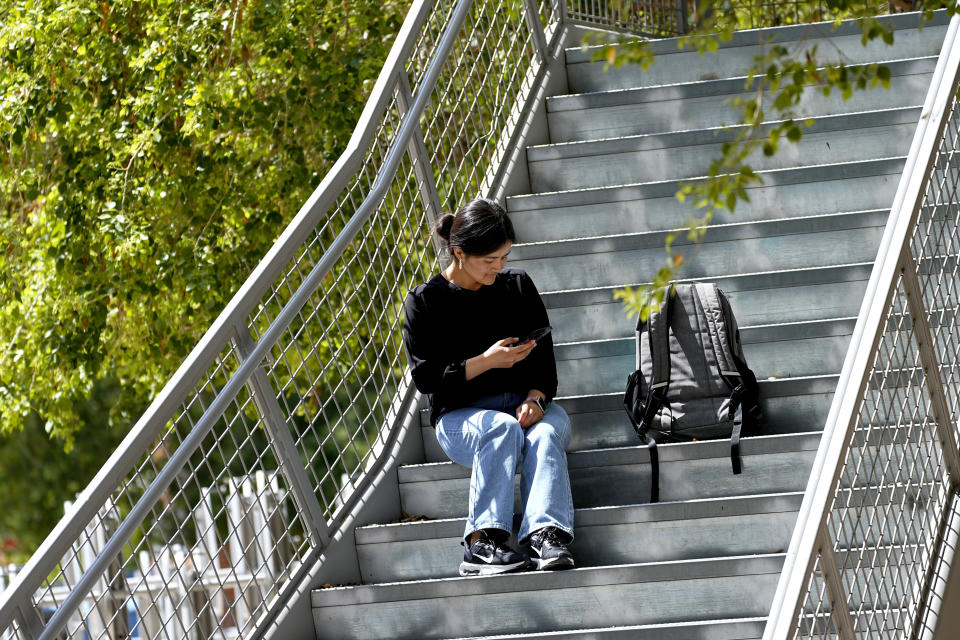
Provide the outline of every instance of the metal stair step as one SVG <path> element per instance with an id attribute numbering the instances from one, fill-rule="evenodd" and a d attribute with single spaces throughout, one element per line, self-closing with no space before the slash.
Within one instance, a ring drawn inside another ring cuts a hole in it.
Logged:
<path id="1" fill-rule="evenodd" d="M 556 631 L 615 625 L 643 625 L 747 617 L 754 618 L 766 615 L 784 558 L 780 553 L 723 558 L 585 568 L 561 572 L 531 572 L 488 577 L 456 578 L 316 590 L 311 593 L 315 625 L 322 637 L 322 630 L 335 630 L 336 637 L 347 639 L 402 638 L 421 639 L 472 635 L 537 632 L 547 629 Z"/>
<path id="2" fill-rule="evenodd" d="M 736 124 L 741 120 L 740 110 L 732 105 L 733 98 L 754 99 L 757 91 L 745 89 L 747 77 L 738 77 L 653 87 L 614 90 L 548 97 L 546 101 L 551 141 L 555 143 L 612 138 L 650 133 L 677 131 Z M 804 87 L 799 103 L 790 112 L 798 118 L 909 106 L 926 93 L 936 62 L 935 55 L 885 63 L 891 74 L 890 88 L 856 92 L 851 98 L 845 100 L 840 92 L 834 91 L 828 96 L 824 96 L 819 85 Z"/>
<path id="3" fill-rule="evenodd" d="M 680 51 L 676 38 L 653 41 L 647 45 L 657 58 L 657 62 L 645 71 L 638 65 L 627 64 L 606 69 L 606 61 L 591 61 L 598 47 L 572 48 L 566 51 L 568 89 L 573 93 L 663 85 L 731 77 L 745 74 L 753 65 L 755 56 L 764 54 L 769 46 L 775 43 L 785 45 L 795 57 L 801 57 L 814 46 L 818 46 L 818 60 L 822 63 L 842 62 L 848 65 L 938 55 L 949 19 L 943 11 L 936 13 L 934 19 L 918 31 L 919 16 L 916 12 L 878 18 L 895 28 L 895 43 L 891 47 L 877 40 L 864 47 L 861 42 L 862 34 L 860 26 L 848 20 L 835 29 L 833 23 L 824 23 L 735 32 L 731 41 L 719 43 L 719 50 L 712 55 L 703 56 L 688 48 Z"/>
<path id="4" fill-rule="evenodd" d="M 455 640 L 678 640 L 759 640 L 763 635 L 767 618 L 742 618 L 682 623 L 629 626 L 615 626 L 579 630 L 486 636 L 474 636 L 470 638 L 460 638 Z M 876 622 L 880 618 L 886 622 L 883 631 L 889 631 L 891 639 L 902 637 L 906 625 L 913 624 L 907 609 L 877 609 L 859 608 L 850 612 L 856 627 L 877 629 Z M 834 629 L 830 611 L 806 614 L 801 625 L 800 637 L 815 637 L 821 640 L 839 640 L 839 636 L 828 631 Z"/>
<path id="5" fill-rule="evenodd" d="M 782 553 L 788 546 L 803 493 L 790 493 L 597 508 L 579 509 L 575 512 L 575 541 L 571 547 L 578 567 L 654 562 L 764 553 Z M 464 533 L 465 518 L 357 527 L 356 536 L 362 580 L 365 584 L 455 576 L 464 550 L 460 544 Z"/>
<path id="6" fill-rule="evenodd" d="M 661 484 L 660 495 L 662 501 L 798 491 L 804 489 L 820 436 L 819 432 L 743 438 L 741 442 L 743 473 L 734 476 L 731 471 L 729 440 L 666 444 L 659 446 Z M 571 452 L 567 457 L 575 508 L 647 503 L 650 492 L 649 453 L 645 445 Z M 453 518 L 466 516 L 470 469 L 449 462 L 402 466 L 398 471 L 402 509 L 410 514 L 435 518 Z"/>
<path id="7" fill-rule="evenodd" d="M 862 264 L 827 268 L 803 269 L 773 272 L 783 277 L 778 282 L 772 277 L 743 276 L 731 278 L 702 278 L 698 280 L 716 282 L 727 296 L 740 326 L 821 320 L 836 317 L 854 316 L 858 313 L 869 275 L 871 264 Z M 614 299 L 615 286 L 600 289 L 582 290 L 565 295 L 544 295 L 555 343 L 572 342 L 592 339 L 599 340 L 634 336 L 637 317 L 630 318 L 621 302 Z"/>
<path id="8" fill-rule="evenodd" d="M 741 618 L 677 623 L 671 624 L 636 625 L 524 634 L 516 634 L 461 638 L 456 640 L 651 640 L 758 640 L 762 638 L 767 618 Z"/>
<path id="9" fill-rule="evenodd" d="M 841 214 L 711 226 L 702 245 L 692 245 L 679 233 L 672 247 L 675 253 L 692 252 L 685 264 L 683 274 L 687 278 L 700 278 L 817 267 L 873 261 L 889 210 L 873 210 Z M 514 245 L 511 265 L 528 271 L 541 291 L 556 291 L 620 285 L 643 281 L 662 266 L 666 259 L 664 245 L 669 232 L 643 233 L 521 245 Z"/>
<path id="10" fill-rule="evenodd" d="M 680 186 L 689 180 L 654 181 L 587 189 L 575 189 L 543 193 L 534 193 L 509 196 L 506 202 L 511 215 L 527 212 L 624 203 L 641 200 L 673 197 Z M 813 182 L 828 182 L 832 180 L 902 173 L 905 155 L 887 158 L 865 159 L 842 163 L 818 163 L 813 165 L 758 171 L 767 185 L 774 186 Z M 763 188 L 758 185 L 750 185 L 750 189 Z"/>
<path id="11" fill-rule="evenodd" d="M 837 375 L 797 378 L 759 381 L 763 418 L 756 435 L 770 435 L 816 431 L 823 427 L 837 382 Z M 592 449 L 631 446 L 638 444 L 637 436 L 625 414 L 622 402 L 623 389 L 617 392 L 587 396 L 559 397 L 556 401 L 564 407 L 571 419 L 572 435 L 569 451 L 580 451 Z M 421 411 L 421 426 L 426 462 L 441 462 L 449 460 L 437 442 L 436 429 L 430 425 L 428 408 Z"/>
<path id="12" fill-rule="evenodd" d="M 688 226 L 690 218 L 699 214 L 688 201 L 680 202 L 675 195 L 688 180 L 667 181 L 513 197 L 507 198 L 507 208 L 519 242 L 559 240 L 680 228 Z M 903 167 L 903 157 L 894 158 L 761 171 L 763 184 L 747 187 L 749 201 L 739 202 L 733 215 L 725 210 L 715 212 L 711 224 L 722 224 L 824 214 L 846 211 L 890 208 Z"/>
<path id="13" fill-rule="evenodd" d="M 575 509 L 575 542 L 570 546 L 578 567 L 602 566 L 783 552 L 789 544 L 804 492 L 792 492 L 592 508 Z M 464 518 L 446 519 L 362 526 L 355 529 L 361 576 L 363 584 L 455 577 L 463 552 L 461 544 L 466 522 Z M 858 547 L 843 552 L 841 559 L 863 561 L 865 545 L 910 551 L 916 548 L 918 531 L 909 525 L 898 510 L 930 501 L 937 490 L 930 482 L 925 487 L 912 484 L 893 487 L 862 486 L 841 495 L 842 500 L 874 526 L 865 530 L 845 520 L 841 539 Z M 514 537 L 510 544 L 519 549 Z"/>
<path id="14" fill-rule="evenodd" d="M 669 133 L 640 135 L 594 141 L 576 142 L 528 147 L 527 156 L 532 192 L 545 192 L 689 178 L 709 175 L 712 160 L 721 156 L 722 145 L 734 139 L 742 127 L 719 127 Z M 759 148 L 747 158 L 748 165 L 757 170 L 892 157 L 905 154 L 908 150 L 921 115 L 920 106 L 819 117 L 804 132 L 802 139 L 795 144 L 782 139 L 778 152 L 771 156 L 765 156 Z M 767 124 L 761 129 L 765 131 L 772 125 Z"/>
<path id="15" fill-rule="evenodd" d="M 824 267 L 818 267 L 727 275 L 718 275 L 696 280 L 714 282 L 725 292 L 732 301 L 736 296 L 755 291 L 775 290 L 785 288 L 823 285 L 841 282 L 855 282 L 868 279 L 873 267 L 873 262 L 863 262 Z M 553 291 L 541 291 L 541 296 L 547 309 L 551 314 L 560 309 L 579 306 L 589 306 L 613 301 L 613 292 L 616 288 L 624 286 L 637 286 L 643 282 L 611 286 Z M 749 310 L 743 309 L 738 312 L 738 318 L 749 316 Z M 678 282 L 693 282 L 693 279 L 678 279 Z M 817 319 L 809 316 L 797 319 Z"/>
<path id="16" fill-rule="evenodd" d="M 826 320 L 740 328 L 747 363 L 760 379 L 771 378 L 789 378 L 837 373 L 841 370 L 856 318 Z M 635 341 L 632 337 L 589 342 L 564 344 L 555 346 L 560 395 L 588 395 L 623 390 L 627 376 L 635 369 Z"/>

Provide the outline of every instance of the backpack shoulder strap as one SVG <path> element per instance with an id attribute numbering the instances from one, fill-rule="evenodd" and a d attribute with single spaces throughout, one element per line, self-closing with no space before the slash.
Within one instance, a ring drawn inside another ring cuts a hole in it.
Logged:
<path id="1" fill-rule="evenodd" d="M 652 312 L 645 322 L 638 319 L 637 330 L 637 370 L 641 370 L 642 364 L 640 355 L 642 334 L 645 324 L 647 335 L 652 371 L 648 386 L 643 415 L 640 418 L 639 432 L 649 429 L 664 403 L 669 386 L 671 363 L 669 343 L 669 328 L 672 304 L 669 294 L 658 312 Z"/>
<path id="2" fill-rule="evenodd" d="M 735 387 L 740 383 L 741 373 L 736 363 L 732 345 L 733 336 L 730 332 L 732 314 L 715 284 L 707 283 L 696 283 L 696 292 L 704 312 L 705 319 L 710 330 L 710 337 L 718 368 L 717 372 L 731 387 Z M 737 330 L 733 322 L 733 331 Z"/>
<path id="3" fill-rule="evenodd" d="M 664 302 L 659 311 L 651 313 L 647 321 L 648 329 L 648 338 L 653 369 L 650 384 L 650 390 L 663 389 L 664 397 L 670 382 L 671 361 L 669 341 L 669 330 L 671 317 L 673 290 L 666 294 Z"/>
<path id="4" fill-rule="evenodd" d="M 754 374 L 747 365 L 742 351 L 737 324 L 728 301 L 721 291 L 713 284 L 699 283 L 697 287 L 697 292 L 703 306 L 711 331 L 711 339 L 718 364 L 719 373 L 733 389 L 728 406 L 730 418 L 733 422 L 731 438 L 731 460 L 734 474 L 741 473 L 740 438 L 745 420 L 752 424 L 760 419 L 758 384 Z"/>
<path id="5" fill-rule="evenodd" d="M 744 356 L 738 327 L 726 296 L 718 288 L 717 292 L 724 309 L 724 314 L 727 324 L 727 334 L 730 339 L 730 348 L 733 363 L 739 373 L 742 388 L 739 393 L 745 411 L 749 413 L 758 421 L 761 417 L 759 402 L 759 387 L 757 379 L 754 373 L 747 364 Z"/>
<path id="6" fill-rule="evenodd" d="M 662 408 L 669 387 L 671 363 L 669 340 L 669 329 L 671 317 L 673 288 L 666 296 L 660 310 L 651 313 L 646 322 L 647 333 L 652 370 L 644 411 L 640 425 L 634 423 L 634 427 L 640 436 L 645 439 L 650 458 L 651 468 L 651 504 L 659 501 L 659 460 L 656 440 L 647 431 Z M 641 368 L 640 343 L 644 323 L 638 319 L 636 344 L 637 370 Z M 628 408 L 628 414 L 633 422 L 633 416 Z"/>

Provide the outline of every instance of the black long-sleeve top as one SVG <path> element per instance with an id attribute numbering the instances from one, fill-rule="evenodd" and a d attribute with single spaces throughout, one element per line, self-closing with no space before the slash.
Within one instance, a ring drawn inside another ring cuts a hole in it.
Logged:
<path id="1" fill-rule="evenodd" d="M 479 290 L 468 290 L 451 283 L 441 273 L 409 292 L 405 302 L 404 342 L 415 385 L 423 393 L 429 395 L 431 403 L 431 420 L 434 425 L 439 417 L 450 410 L 465 406 L 486 395 L 515 391 L 524 393 L 534 388 L 543 392 L 550 401 L 555 395 L 558 386 L 552 335 L 542 338 L 526 358 L 509 368 L 491 369 L 470 380 L 466 381 L 466 360 L 483 353 L 497 341 L 510 337 L 521 339 L 535 329 L 549 325 L 548 315 L 534 283 L 523 270 L 509 268 L 501 271 L 493 284 L 481 286 Z"/>

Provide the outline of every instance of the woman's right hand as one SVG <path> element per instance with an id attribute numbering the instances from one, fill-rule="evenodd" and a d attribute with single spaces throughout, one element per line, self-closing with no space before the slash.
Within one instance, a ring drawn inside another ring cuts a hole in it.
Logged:
<path id="1" fill-rule="evenodd" d="M 517 344 L 517 338 L 506 338 L 495 343 L 483 353 L 466 360 L 465 380 L 470 380 L 491 369 L 498 368 L 510 368 L 528 356 L 537 343 L 533 339 L 521 344 Z"/>
<path id="2" fill-rule="evenodd" d="M 525 343 L 517 344 L 518 338 L 506 338 L 495 343 L 484 352 L 483 357 L 491 368 L 509 368 L 526 358 L 537 344 L 536 340 L 530 340 Z"/>

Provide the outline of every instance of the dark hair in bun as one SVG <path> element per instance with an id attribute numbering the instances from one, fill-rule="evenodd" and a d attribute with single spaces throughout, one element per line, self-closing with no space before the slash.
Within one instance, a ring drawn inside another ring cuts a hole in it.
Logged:
<path id="1" fill-rule="evenodd" d="M 439 218 L 435 226 L 435 233 L 446 242 L 449 242 L 452 226 L 455 218 L 454 214 L 446 213 Z"/>
<path id="2" fill-rule="evenodd" d="M 503 207 L 493 200 L 485 199 L 475 199 L 460 208 L 455 215 L 449 213 L 440 217 L 435 226 L 435 233 L 445 242 L 447 250 L 451 253 L 454 248 L 459 248 L 469 255 L 486 255 L 496 250 L 508 241 L 515 242 L 515 234 L 512 224 Z"/>

